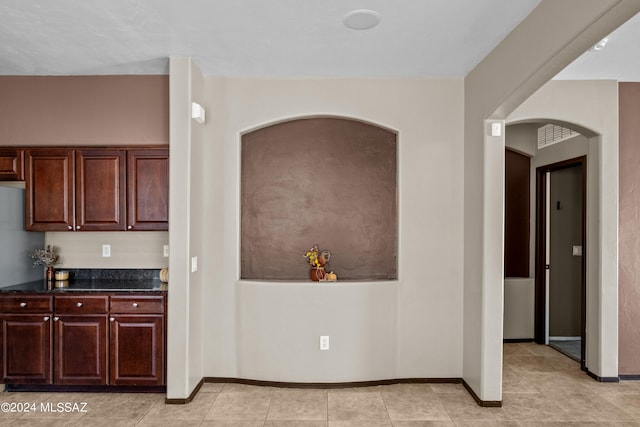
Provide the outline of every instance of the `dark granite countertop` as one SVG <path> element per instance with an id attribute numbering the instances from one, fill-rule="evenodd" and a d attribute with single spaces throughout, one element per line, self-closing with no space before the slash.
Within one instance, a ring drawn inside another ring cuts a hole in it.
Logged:
<path id="1" fill-rule="evenodd" d="M 61 287 L 56 287 L 56 281 L 48 282 L 45 280 L 41 280 L 23 283 L 7 287 L 0 288 L 0 293 L 17 293 L 28 292 L 45 293 L 49 292 L 60 293 L 77 291 L 86 292 L 156 292 L 167 291 L 167 284 L 162 282 L 158 279 L 120 280 L 107 280 L 103 279 L 95 280 L 89 280 L 82 279 L 78 280 L 69 280 L 67 286 Z"/>
<path id="2" fill-rule="evenodd" d="M 45 293 L 49 292 L 60 293 L 77 291 L 78 292 L 167 292 L 167 283 L 160 282 L 158 274 L 159 270 L 139 269 L 69 269 L 69 280 L 65 282 L 38 280 L 0 288 L 0 293 L 17 293 L 28 292 Z"/>

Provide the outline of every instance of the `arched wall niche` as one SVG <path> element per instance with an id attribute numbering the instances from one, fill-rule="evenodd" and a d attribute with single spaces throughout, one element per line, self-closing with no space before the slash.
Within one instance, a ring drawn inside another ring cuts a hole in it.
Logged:
<path id="1" fill-rule="evenodd" d="M 308 280 L 310 267 L 302 256 L 314 244 L 331 252 L 329 269 L 336 272 L 340 280 L 397 280 L 398 227 L 397 176 L 397 133 L 387 128 L 355 119 L 331 116 L 311 116 L 276 122 L 241 134 L 241 246 L 240 279 L 265 280 Z"/>

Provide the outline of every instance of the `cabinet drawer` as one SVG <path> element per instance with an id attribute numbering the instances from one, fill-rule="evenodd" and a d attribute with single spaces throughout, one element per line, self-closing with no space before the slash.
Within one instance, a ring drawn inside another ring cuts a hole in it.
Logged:
<path id="1" fill-rule="evenodd" d="M 112 296 L 110 304 L 110 313 L 164 313 L 164 296 Z"/>
<path id="2" fill-rule="evenodd" d="M 52 300 L 51 296 L 3 296 L 0 300 L 0 312 L 5 313 L 37 313 L 52 312 Z"/>
<path id="3" fill-rule="evenodd" d="M 108 296 L 89 296 L 79 295 L 75 296 L 69 295 L 67 296 L 56 296 L 54 301 L 55 311 L 56 314 L 72 314 L 76 315 L 87 314 L 99 314 L 108 312 Z"/>

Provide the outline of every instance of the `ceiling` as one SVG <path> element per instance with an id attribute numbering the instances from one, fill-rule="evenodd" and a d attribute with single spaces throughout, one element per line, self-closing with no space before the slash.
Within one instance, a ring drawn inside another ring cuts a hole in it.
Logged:
<path id="1" fill-rule="evenodd" d="M 583 54 L 556 76 L 556 79 L 581 80 L 588 79 L 609 79 L 623 81 L 640 81 L 640 14 L 637 14 L 607 37 L 608 41 L 605 48 L 599 51 L 591 49 Z"/>
<path id="2" fill-rule="evenodd" d="M 515 27 L 541 0 L 190 0 L 0 0 L 0 75 L 88 75 L 111 74 L 167 74 L 169 56 L 191 56 L 205 75 L 222 76 L 275 77 L 308 76 L 331 77 L 463 77 Z M 560 74 L 561 78 L 615 78 L 610 75 L 628 67 L 630 58 L 640 59 L 627 41 L 635 34 L 640 35 L 640 21 L 626 29 L 622 28 L 612 35 L 605 51 L 588 52 Z M 371 30 L 353 30 L 342 25 L 345 14 L 357 9 L 372 9 L 379 13 L 382 22 Z M 627 77 L 640 81 L 640 63 Z"/>

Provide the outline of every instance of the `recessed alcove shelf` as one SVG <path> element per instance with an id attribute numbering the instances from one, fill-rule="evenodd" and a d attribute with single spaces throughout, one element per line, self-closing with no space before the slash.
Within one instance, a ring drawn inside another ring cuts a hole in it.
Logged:
<path id="1" fill-rule="evenodd" d="M 242 136 L 241 183 L 241 279 L 262 281 L 281 280 L 302 284 L 309 279 L 309 267 L 302 256 L 314 243 L 332 252 L 328 270 L 336 271 L 339 281 L 391 281 L 397 278 L 398 248 L 397 134 L 389 129 L 356 120 L 336 117 L 309 117 L 282 122 L 251 131 Z"/>
<path id="2" fill-rule="evenodd" d="M 240 279 L 235 283 L 238 284 L 273 286 L 293 286 L 316 287 L 355 287 L 372 286 L 399 285 L 399 280 L 345 280 L 333 282 L 320 282 L 297 280 L 280 280 L 274 279 L 270 280 L 244 279 Z"/>

